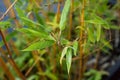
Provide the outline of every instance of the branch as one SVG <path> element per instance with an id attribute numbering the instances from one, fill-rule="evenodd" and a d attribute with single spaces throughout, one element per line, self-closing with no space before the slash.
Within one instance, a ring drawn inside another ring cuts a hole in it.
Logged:
<path id="1" fill-rule="evenodd" d="M 0 19 L 1 22 L 8 13 L 18 0 L 15 0 L 12 4 L 6 11 L 2 16 Z"/>
<path id="2" fill-rule="evenodd" d="M 10 52 L 10 48 L 5 39 L 5 37 L 1 29 L 0 30 L 0 34 L 4 43 L 9 55 L 8 56 L 8 60 L 15 70 L 22 80 L 26 80 L 24 76 L 21 72 L 14 60 L 13 61 L 11 50 Z"/>

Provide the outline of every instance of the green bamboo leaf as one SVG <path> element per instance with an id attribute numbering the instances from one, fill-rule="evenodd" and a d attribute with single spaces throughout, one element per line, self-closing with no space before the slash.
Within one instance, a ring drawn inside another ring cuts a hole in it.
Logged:
<path id="1" fill-rule="evenodd" d="M 101 40 L 100 39 L 101 33 L 101 25 L 98 25 L 97 28 L 97 41 Z"/>
<path id="2" fill-rule="evenodd" d="M 92 42 L 94 43 L 95 41 L 94 31 L 93 31 L 91 27 L 90 27 L 86 30 L 88 30 L 88 39 Z"/>
<path id="3" fill-rule="evenodd" d="M 102 27 L 106 29 L 109 29 L 110 28 L 108 22 L 104 19 L 96 15 L 96 17 L 95 18 L 100 21 L 103 25 Z"/>
<path id="4" fill-rule="evenodd" d="M 73 45 L 74 50 L 73 51 L 75 56 L 76 56 L 78 47 L 78 43 L 79 42 L 75 41 L 74 40 Z"/>
<path id="5" fill-rule="evenodd" d="M 108 73 L 104 71 L 98 71 L 94 69 L 91 69 L 91 70 L 85 73 L 84 75 L 87 77 L 89 77 L 88 80 L 101 80 L 102 79 L 102 75 L 108 75 Z M 103 72 L 103 73 L 102 74 L 102 72 Z"/>
<path id="6" fill-rule="evenodd" d="M 19 31 L 27 34 L 32 36 L 41 37 L 45 38 L 48 37 L 48 33 L 47 35 L 44 31 L 42 32 L 39 31 L 39 32 L 36 30 L 35 30 L 28 28 L 22 28 L 20 29 L 16 29 Z"/>
<path id="7" fill-rule="evenodd" d="M 104 24 L 104 22 L 97 19 L 92 19 L 94 20 L 86 20 L 85 22 L 93 24 Z"/>
<path id="8" fill-rule="evenodd" d="M 21 19 L 23 23 L 23 25 L 27 26 L 28 27 L 35 28 L 37 26 L 39 29 L 39 31 L 43 31 L 47 32 L 47 33 L 51 31 L 51 28 L 46 26 L 43 22 L 42 24 L 34 21 L 30 19 L 25 17 L 21 17 Z M 42 25 L 43 24 L 45 25 Z M 47 27 L 47 28 L 46 29 L 46 27 Z"/>
<path id="9" fill-rule="evenodd" d="M 39 31 L 28 28 L 22 28 L 20 29 L 16 29 L 19 31 L 27 34 L 34 37 L 38 37 L 43 38 L 49 40 L 54 40 L 54 38 L 50 35 L 48 34 L 44 31 Z"/>
<path id="10" fill-rule="evenodd" d="M 43 41 L 39 41 L 32 44 L 25 49 L 21 51 L 32 51 L 46 48 L 52 46 L 54 43 L 54 41 L 50 40 L 44 41 L 46 40 L 41 40 Z"/>
<path id="11" fill-rule="evenodd" d="M 67 52 L 68 48 L 69 47 L 65 47 L 62 52 L 60 59 L 60 64 L 62 64 L 62 61 Z"/>
<path id="12" fill-rule="evenodd" d="M 96 25 L 100 24 L 98 25 L 104 25 L 102 27 L 106 28 L 104 29 L 109 29 L 110 27 L 107 21 L 103 19 L 95 14 L 91 15 L 94 16 L 94 19 L 90 20 L 86 20 L 85 22 L 93 24 L 98 24 Z"/>
<path id="13" fill-rule="evenodd" d="M 44 26 L 40 24 L 29 19 L 25 17 L 20 17 L 25 24 L 25 25 L 30 26 L 31 26 L 37 25 L 42 27 Z"/>
<path id="14" fill-rule="evenodd" d="M 67 19 L 67 16 L 69 11 L 71 0 L 66 0 L 63 10 L 61 16 L 60 22 L 59 26 L 61 31 L 65 29 L 65 23 Z"/>
<path id="15" fill-rule="evenodd" d="M 66 58 L 66 62 L 68 74 L 69 74 L 72 61 L 72 49 L 70 47 L 67 51 Z"/>

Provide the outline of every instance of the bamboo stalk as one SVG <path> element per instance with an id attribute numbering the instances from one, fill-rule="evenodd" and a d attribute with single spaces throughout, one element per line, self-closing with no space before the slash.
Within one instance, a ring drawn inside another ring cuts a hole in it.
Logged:
<path id="1" fill-rule="evenodd" d="M 35 4 L 38 8 L 40 8 L 40 4 L 38 3 L 41 3 L 42 0 L 34 0 Z"/>
<path id="2" fill-rule="evenodd" d="M 13 40 L 11 39 L 10 41 L 10 45 L 12 49 L 17 56 L 19 56 L 20 53 L 15 44 Z M 6 30 L 5 30 L 3 33 L 5 37 L 8 33 Z"/>
<path id="3" fill-rule="evenodd" d="M 14 76 L 12 75 L 7 66 L 1 57 L 0 58 L 0 65 L 3 69 L 7 76 L 8 76 L 9 80 L 15 80 Z"/>
<path id="4" fill-rule="evenodd" d="M 56 15 L 57 19 L 57 23 L 59 23 L 60 19 L 60 10 L 61 4 L 61 0 L 59 0 L 57 7 L 57 11 Z"/>
<path id="5" fill-rule="evenodd" d="M 35 61 L 39 60 L 38 61 L 36 64 L 37 67 L 39 72 L 43 72 L 42 68 L 41 67 L 39 58 L 38 53 L 39 55 L 38 51 L 33 51 L 32 54 Z"/>
<path id="6" fill-rule="evenodd" d="M 2 39 L 5 45 L 9 55 L 8 58 L 9 56 L 8 60 L 15 70 L 21 79 L 22 78 L 24 80 L 26 80 L 24 76 L 21 72 L 20 70 L 12 58 L 12 54 L 8 45 L 5 39 L 5 37 L 1 30 L 0 29 L 0 33 L 2 37 Z"/>
<path id="7" fill-rule="evenodd" d="M 9 16 L 14 19 L 15 25 L 19 27 L 20 27 L 20 25 L 17 19 L 16 20 L 16 16 L 13 8 L 12 8 L 18 0 L 16 0 L 11 4 L 10 0 L 4 0 L 4 3 L 7 8 L 8 8 L 1 18 L 0 20 L 4 19 L 4 18 L 7 14 L 8 12 L 9 14 Z M 19 52 L 16 46 L 13 41 L 14 40 L 9 40 L 12 42 L 10 43 L 13 49 L 17 56 L 18 54 L 19 56 Z"/>
<path id="8" fill-rule="evenodd" d="M 70 18 L 69 23 L 69 27 L 68 38 L 70 41 L 71 37 L 71 33 L 73 24 L 73 16 L 72 18 L 74 7 L 74 0 L 72 0 L 71 3 L 70 11 L 69 20 Z"/>
<path id="9" fill-rule="evenodd" d="M 80 38 L 79 42 L 80 50 L 80 73 L 79 80 L 82 80 L 84 76 L 84 61 L 83 56 L 84 58 L 84 53 L 83 46 L 85 42 L 85 37 L 84 39 L 85 33 L 84 31 L 80 29 Z M 85 28 L 84 17 L 85 4 L 85 0 L 83 0 L 81 13 L 80 20 L 80 26 L 84 28 Z"/>
<path id="10" fill-rule="evenodd" d="M 34 64 L 33 65 L 32 69 L 31 66 L 26 73 L 26 77 L 28 75 L 33 68 L 34 66 L 36 63 L 36 66 L 38 70 L 38 71 L 42 73 L 43 71 L 41 67 L 39 58 L 38 53 L 39 55 L 38 51 L 32 51 L 32 54 L 35 61 L 35 64 Z M 44 75 L 40 77 L 43 78 L 41 79 L 46 80 L 46 77 Z"/>
<path id="11" fill-rule="evenodd" d="M 1 51 L 0 56 L 1 57 L 7 59 L 9 58 L 5 55 L 6 53 L 6 51 L 4 49 L 0 48 L 0 53 Z"/>
<path id="12" fill-rule="evenodd" d="M 15 14 L 14 15 L 14 11 L 13 8 L 10 12 L 10 16 L 14 18 Z M 4 3 L 5 3 L 8 8 L 11 3 L 9 2 L 11 1 L 4 1 Z M 16 22 L 16 21 L 15 20 L 15 22 Z M 16 25 L 17 25 L 17 24 L 16 23 Z M 15 46 L 14 45 L 14 47 L 15 47 Z"/>
<path id="13" fill-rule="evenodd" d="M 53 53 L 52 57 L 54 58 L 51 58 L 54 65 L 53 73 L 54 72 L 55 74 L 56 70 L 56 56 L 55 56 L 57 51 L 57 47 L 56 42 L 53 46 Z M 60 20 L 60 10 L 61 4 L 61 0 L 59 0 L 58 3 L 57 7 L 56 20 L 57 25 L 58 24 Z"/>

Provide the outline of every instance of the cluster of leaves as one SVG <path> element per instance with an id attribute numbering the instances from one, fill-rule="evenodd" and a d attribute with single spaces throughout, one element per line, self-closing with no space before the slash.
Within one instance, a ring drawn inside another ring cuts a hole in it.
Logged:
<path id="1" fill-rule="evenodd" d="M 31 51 L 38 51 L 39 53 L 39 60 L 44 64 L 42 65 L 46 67 L 45 72 L 36 72 L 36 75 L 31 75 L 29 78 L 30 80 L 35 79 L 39 79 L 38 75 L 46 76 L 51 79 L 53 80 L 57 80 L 57 74 L 52 73 L 52 71 L 54 64 L 48 64 L 51 56 L 50 57 L 51 54 L 57 56 L 55 60 L 60 62 L 61 65 L 63 61 L 66 58 L 67 72 L 70 73 L 70 69 L 72 61 L 72 57 L 75 56 L 79 56 L 78 51 L 79 53 L 78 47 L 79 32 L 78 30 L 81 29 L 85 31 L 85 35 L 87 35 L 86 41 L 84 45 L 83 43 L 84 49 L 85 54 L 96 53 L 95 49 L 98 49 L 105 52 L 108 52 L 108 49 L 112 49 L 111 45 L 110 44 L 108 40 L 107 42 L 106 36 L 104 31 L 114 27 L 109 25 L 110 23 L 111 18 L 105 18 L 104 15 L 111 15 L 108 9 L 107 2 L 107 0 L 97 0 L 99 1 L 94 0 L 90 0 L 86 1 L 85 12 L 85 28 L 82 28 L 79 23 L 79 17 L 78 17 L 81 10 L 82 5 L 81 7 L 82 1 L 80 0 L 75 0 L 73 4 L 75 5 L 74 8 L 73 16 L 74 14 L 73 21 L 73 30 L 71 31 L 75 32 L 75 34 L 71 34 L 72 36 L 76 36 L 76 39 L 72 39 L 70 40 L 65 37 L 69 34 L 65 33 L 69 27 L 69 23 L 68 25 L 69 19 L 68 17 L 69 15 L 71 3 L 72 3 L 71 0 L 66 0 L 64 1 L 64 5 L 61 14 L 60 21 L 61 22 L 57 23 L 56 16 L 57 13 L 51 12 L 51 14 L 48 14 L 49 12 L 45 12 L 43 13 L 47 13 L 47 16 L 50 20 L 48 21 L 44 19 L 44 14 L 40 13 L 44 11 L 45 11 L 46 6 L 41 4 L 41 6 L 34 0 L 28 1 L 30 0 L 21 1 L 19 0 L 17 4 L 16 3 L 15 8 L 17 15 L 17 17 L 20 23 L 20 26 L 22 26 L 22 28 L 17 28 L 5 38 L 8 42 L 13 36 L 16 38 L 15 43 L 17 46 L 21 51 L 21 56 L 15 59 L 21 69 L 26 63 L 27 60 L 29 63 L 26 68 L 22 69 L 24 70 L 31 66 L 32 65 L 34 60 L 31 56 Z M 94 70 L 90 70 L 86 75 L 89 76 L 92 74 L 96 76 L 91 76 L 89 80 L 101 80 L 102 73 Z M 7 28 L 12 26 L 10 21 L 3 21 L 5 22 L 0 22 L 1 29 L 7 29 Z M 56 1 L 52 1 L 48 4 L 56 5 L 52 3 L 57 3 L 58 1 L 54 0 Z M 59 49 L 57 49 L 55 54 L 53 54 L 54 50 L 54 46 Z M 1 46 L 5 45 L 1 41 L 0 46 Z M 19 26 L 17 25 L 12 25 L 13 26 Z M 61 53 L 62 54 L 57 54 L 57 53 Z M 25 45 L 27 45 L 26 49 Z M 63 63 L 63 67 L 65 67 L 64 65 Z M 103 6 L 99 5 L 102 4 Z M 58 66 L 59 64 L 55 65 Z M 29 43 L 29 44 L 26 43 L 30 42 Z M 51 19 L 52 16 L 52 21 Z M 77 25 L 78 27 L 75 26 Z"/>
<path id="2" fill-rule="evenodd" d="M 84 75 L 87 77 L 90 77 L 86 80 L 102 80 L 102 75 L 109 75 L 107 72 L 103 71 L 97 71 L 93 69 L 89 70 L 91 71 L 85 73 Z"/>

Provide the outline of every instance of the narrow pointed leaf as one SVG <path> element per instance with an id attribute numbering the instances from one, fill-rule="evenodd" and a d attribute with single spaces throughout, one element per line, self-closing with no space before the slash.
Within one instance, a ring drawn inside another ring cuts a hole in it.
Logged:
<path id="1" fill-rule="evenodd" d="M 18 31 L 25 33 L 29 35 L 35 36 L 42 37 L 44 38 L 48 36 L 48 34 L 47 34 L 43 31 L 44 32 L 39 32 L 36 30 L 35 30 L 28 28 L 20 28 L 22 29 L 18 29 Z"/>
<path id="2" fill-rule="evenodd" d="M 60 64 L 62 64 L 62 61 L 67 52 L 68 48 L 69 47 L 65 47 L 62 52 L 60 59 Z"/>
<path id="3" fill-rule="evenodd" d="M 72 61 L 72 50 L 73 49 L 69 48 L 66 55 L 66 61 L 68 74 L 69 74 Z"/>
<path id="4" fill-rule="evenodd" d="M 104 25 L 102 27 L 106 28 L 104 29 L 109 29 L 110 27 L 107 21 L 100 17 L 95 14 L 93 14 L 94 19 L 90 20 L 86 20 L 87 23 L 95 24 L 99 24 Z"/>
<path id="5" fill-rule="evenodd" d="M 42 49 L 52 46 L 54 43 L 54 41 L 50 40 L 45 41 L 44 39 L 43 41 L 39 41 L 32 44 L 30 46 L 23 50 L 21 51 L 32 51 Z"/>
<path id="6" fill-rule="evenodd" d="M 66 0 L 63 10 L 61 16 L 60 22 L 59 26 L 61 31 L 65 29 L 65 23 L 67 19 L 67 17 L 70 7 L 71 0 Z"/>
<path id="7" fill-rule="evenodd" d="M 19 29 L 16 29 L 19 31 L 34 37 L 38 37 L 43 38 L 49 40 L 54 40 L 54 38 L 50 35 L 48 34 L 44 31 L 39 31 L 28 28 L 23 28 Z"/>
<path id="8" fill-rule="evenodd" d="M 87 23 L 98 24 L 103 24 L 105 23 L 99 20 L 95 19 L 93 20 L 86 20 Z"/>
<path id="9" fill-rule="evenodd" d="M 89 28 L 88 29 L 88 39 L 92 42 L 93 42 L 94 44 L 95 40 L 94 32 L 91 27 Z"/>
<path id="10" fill-rule="evenodd" d="M 32 20 L 25 17 L 21 17 L 22 21 L 24 21 L 24 23 L 31 26 L 31 25 L 35 25 L 42 26 L 42 27 L 44 26 L 36 22 L 32 21 Z"/>

